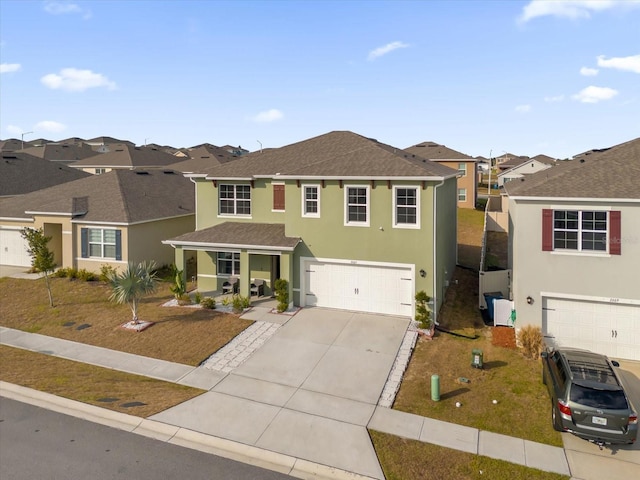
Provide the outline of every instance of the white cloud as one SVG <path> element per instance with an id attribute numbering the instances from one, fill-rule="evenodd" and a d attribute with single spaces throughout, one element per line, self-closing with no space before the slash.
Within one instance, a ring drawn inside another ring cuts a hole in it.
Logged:
<path id="1" fill-rule="evenodd" d="M 251 118 L 253 121 L 263 123 L 271 122 L 279 120 L 284 118 L 284 113 L 277 109 L 271 109 L 266 111 L 261 112 Z"/>
<path id="2" fill-rule="evenodd" d="M 24 132 L 24 130 L 18 126 L 12 125 L 7 125 L 5 129 L 9 134 L 18 137 Z"/>
<path id="3" fill-rule="evenodd" d="M 13 64 L 4 63 L 0 64 L 0 73 L 9 73 L 19 71 L 21 68 L 21 64 Z"/>
<path id="4" fill-rule="evenodd" d="M 524 7 L 522 12 L 518 19 L 519 23 L 525 23 L 530 20 L 538 17 L 549 16 L 559 17 L 573 19 L 590 18 L 592 13 L 617 8 L 632 8 L 640 6 L 640 0 L 536 0 L 532 0 Z"/>
<path id="5" fill-rule="evenodd" d="M 598 66 L 605 68 L 612 68 L 620 70 L 629 71 L 636 73 L 640 73 L 640 54 L 626 57 L 614 57 L 607 59 L 603 56 L 598 56 L 597 59 Z"/>
<path id="6" fill-rule="evenodd" d="M 611 88 L 605 87 L 589 86 L 580 91 L 579 93 L 572 96 L 573 99 L 579 101 L 583 103 L 596 103 L 600 101 L 609 100 L 616 96 L 619 92 Z"/>
<path id="7" fill-rule="evenodd" d="M 531 105 L 526 104 L 524 105 L 519 105 L 515 107 L 515 111 L 519 113 L 527 113 L 531 111 Z"/>
<path id="8" fill-rule="evenodd" d="M 48 13 L 54 15 L 74 14 L 78 14 L 82 15 L 83 19 L 87 19 L 91 18 L 92 14 L 90 10 L 81 7 L 77 4 L 69 1 L 44 1 L 44 10 Z"/>
<path id="9" fill-rule="evenodd" d="M 580 70 L 580 74 L 584 76 L 596 76 L 599 72 L 599 70 L 594 68 L 584 67 L 583 66 Z"/>
<path id="10" fill-rule="evenodd" d="M 58 133 L 66 130 L 67 126 L 61 123 L 53 121 L 41 121 L 34 126 L 34 130 L 39 131 L 44 131 L 54 133 Z"/>
<path id="11" fill-rule="evenodd" d="M 558 95 L 556 96 L 545 97 L 544 100 L 544 101 L 550 103 L 556 102 L 560 102 L 564 100 L 564 95 Z"/>
<path id="12" fill-rule="evenodd" d="M 368 56 L 368 60 L 370 61 L 374 60 L 395 50 L 402 48 L 406 48 L 410 46 L 409 44 L 406 44 L 400 41 L 395 41 L 381 47 L 379 47 L 371 51 Z"/>
<path id="13" fill-rule="evenodd" d="M 60 89 L 68 91 L 83 91 L 90 88 L 103 87 L 112 90 L 116 88 L 115 82 L 110 81 L 107 77 L 101 74 L 92 72 L 91 70 L 81 70 L 73 68 L 66 68 L 61 70 L 59 74 L 49 74 L 42 77 L 41 82 L 50 89 Z"/>

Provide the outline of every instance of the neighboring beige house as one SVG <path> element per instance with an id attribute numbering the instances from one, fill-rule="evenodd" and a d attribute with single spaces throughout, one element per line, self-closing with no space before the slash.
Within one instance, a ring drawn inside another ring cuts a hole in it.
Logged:
<path id="1" fill-rule="evenodd" d="M 435 162 L 436 162 L 458 171 L 457 190 L 457 206 L 463 208 L 470 208 L 475 209 L 477 197 L 477 174 L 476 159 L 442 145 L 432 142 L 424 142 L 408 148 L 404 150 L 416 156 Z"/>
<path id="2" fill-rule="evenodd" d="M 516 326 L 539 325 L 548 343 L 592 350 L 617 358 L 640 360 L 640 205 L 640 138 L 585 157 L 559 163 L 554 167 L 506 184 L 505 189 L 509 199 L 509 267 L 513 271 L 511 292 L 517 314 Z"/>
<path id="3" fill-rule="evenodd" d="M 523 177 L 523 176 L 532 174 L 552 167 L 552 164 L 546 163 L 533 159 L 528 159 L 517 165 L 501 172 L 498 175 L 498 186 L 503 187 L 506 183 Z"/>
<path id="4" fill-rule="evenodd" d="M 178 235 L 195 229 L 195 210 L 194 187 L 191 181 L 178 172 L 157 170 L 116 170 L 98 177 L 93 174 L 84 178 L 16 197 L 0 199 L 0 265 L 30 266 L 31 262 L 26 243 L 19 233 L 23 227 L 43 228 L 45 235 L 53 237 L 49 245 L 54 254 L 57 265 L 98 272 L 104 263 L 119 269 L 130 261 L 154 260 L 160 265 L 174 263 L 173 249 L 160 243 L 167 236 Z"/>
<path id="5" fill-rule="evenodd" d="M 126 143 L 107 145 L 108 152 L 81 160 L 69 165 L 72 167 L 92 174 L 101 174 L 118 169 L 127 169 L 131 170 L 142 169 L 171 168 L 169 166 L 177 161 L 175 156 L 153 147 L 136 147 Z"/>

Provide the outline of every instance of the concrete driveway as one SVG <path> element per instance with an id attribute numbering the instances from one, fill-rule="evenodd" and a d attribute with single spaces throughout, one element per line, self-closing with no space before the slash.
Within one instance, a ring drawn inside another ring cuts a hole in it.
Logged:
<path id="1" fill-rule="evenodd" d="M 278 330 L 268 341 L 240 366 L 224 377 L 207 393 L 152 417 L 152 419 L 337 468 L 374 478 L 384 478 L 366 428 L 372 416 L 410 321 L 404 318 L 313 308 L 307 308 L 300 311 Z"/>
<path id="2" fill-rule="evenodd" d="M 573 477 L 585 480 L 600 480 L 605 478 L 609 480 L 624 480 L 632 478 L 640 478 L 640 437 L 633 446 L 605 447 L 602 451 L 595 445 L 568 433 L 562 433 L 563 441 L 566 454 Z M 640 413 L 640 362 L 624 360 L 619 360 L 621 366 L 618 372 L 621 376 L 626 391 L 637 413 Z"/>

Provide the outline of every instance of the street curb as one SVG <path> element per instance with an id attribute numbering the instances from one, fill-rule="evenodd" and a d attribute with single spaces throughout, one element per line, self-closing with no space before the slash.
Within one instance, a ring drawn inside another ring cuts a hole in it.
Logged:
<path id="1" fill-rule="evenodd" d="M 0 381 L 0 396 L 85 420 L 168 443 L 216 455 L 225 458 L 303 479 L 332 480 L 376 480 L 369 477 L 300 459 L 287 455 L 213 436 L 176 426 L 114 411 L 3 381 Z"/>

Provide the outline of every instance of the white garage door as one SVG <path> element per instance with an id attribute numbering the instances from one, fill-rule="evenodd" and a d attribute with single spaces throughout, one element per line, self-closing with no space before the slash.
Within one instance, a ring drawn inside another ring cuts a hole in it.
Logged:
<path id="1" fill-rule="evenodd" d="M 23 239 L 19 230 L 0 229 L 0 265 L 24 266 L 28 267 L 31 266 L 31 258 L 27 252 L 28 246 L 27 242 Z"/>
<path id="2" fill-rule="evenodd" d="M 640 360 L 640 305 L 634 305 L 551 298 L 544 298 L 543 303 L 543 332 L 548 339 L 559 346 L 581 348 L 601 353 L 611 357 L 635 360 Z"/>
<path id="3" fill-rule="evenodd" d="M 304 273 L 304 284 L 305 304 L 311 306 L 319 306 L 331 308 L 405 316 L 412 316 L 414 282 L 411 267 L 405 267 L 342 263 L 334 263 L 327 261 L 305 261 L 303 265 Z"/>

